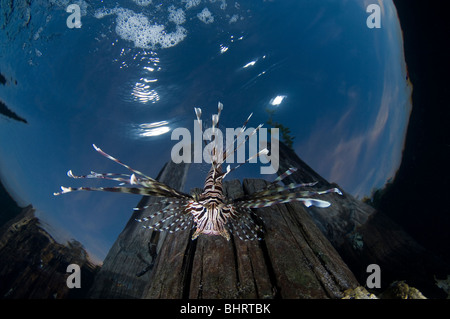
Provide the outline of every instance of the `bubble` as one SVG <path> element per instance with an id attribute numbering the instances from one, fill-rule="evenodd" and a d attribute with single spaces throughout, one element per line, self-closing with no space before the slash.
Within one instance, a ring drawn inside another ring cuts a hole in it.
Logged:
<path id="1" fill-rule="evenodd" d="M 239 15 L 238 14 L 234 14 L 230 19 L 229 22 L 231 24 L 237 22 L 239 18 Z"/>
<path id="2" fill-rule="evenodd" d="M 204 8 L 201 12 L 197 14 L 198 19 L 205 23 L 205 24 L 209 24 L 214 22 L 214 17 L 208 9 L 209 8 Z"/>
<path id="3" fill-rule="evenodd" d="M 217 21 L 227 21 L 231 24 L 244 19 L 242 14 L 233 13 L 232 10 L 239 10 L 240 6 L 237 2 L 225 13 L 221 14 L 218 10 L 227 8 L 227 0 L 175 0 L 164 2 L 154 2 L 151 0 L 131 0 L 136 4 L 142 6 L 153 5 L 143 12 L 137 9 L 133 10 L 117 6 L 109 9 L 105 8 L 96 10 L 94 16 L 99 19 L 112 15 L 116 15 L 115 27 L 115 31 L 120 38 L 134 43 L 135 47 L 152 50 L 172 47 L 184 40 L 187 36 L 189 24 L 187 22 L 192 20 L 196 17 L 205 24 L 211 24 Z M 215 11 L 211 11 L 206 7 L 201 10 L 200 4 L 207 3 Z M 84 2 L 86 0 L 69 0 L 71 1 Z M 49 0 L 52 1 L 70 1 L 68 0 Z M 197 7 L 197 9 L 191 9 Z"/>
<path id="4" fill-rule="evenodd" d="M 185 23 L 186 19 L 184 11 L 181 8 L 177 9 L 173 5 L 168 8 L 169 14 L 168 20 L 178 25 Z"/>
<path id="5" fill-rule="evenodd" d="M 201 0 L 183 0 L 180 2 L 186 3 L 185 7 L 186 9 L 190 9 L 190 8 L 198 6 L 200 4 Z"/>
<path id="6" fill-rule="evenodd" d="M 77 1 L 69 0 L 50 0 L 49 2 L 54 5 L 65 8 L 70 4 L 77 4 L 80 8 L 80 12 L 81 16 L 86 16 L 87 14 L 87 10 L 88 6 L 89 6 L 87 2 L 83 0 L 75 0 Z"/>
<path id="7" fill-rule="evenodd" d="M 228 7 L 227 6 L 226 0 L 221 0 L 220 8 L 223 10 L 224 10 Z"/>
<path id="8" fill-rule="evenodd" d="M 104 9 L 99 9 L 95 11 L 94 16 L 95 18 L 100 19 L 106 16 L 111 15 L 115 13 L 115 9 L 111 9 L 103 8 Z"/>
<path id="9" fill-rule="evenodd" d="M 179 25 L 176 26 L 176 30 L 169 33 L 165 31 L 165 26 L 158 24 L 151 24 L 147 16 L 143 14 L 135 12 L 129 9 L 119 8 L 113 9 L 102 9 L 96 12 L 95 16 L 101 18 L 107 15 L 116 14 L 116 32 L 120 38 L 134 43 L 135 47 L 147 49 L 166 48 L 172 47 L 183 41 L 187 34 L 186 29 Z"/>
<path id="10" fill-rule="evenodd" d="M 134 1 L 137 5 L 142 6 L 147 6 L 152 3 L 152 0 L 133 0 L 133 3 Z"/>

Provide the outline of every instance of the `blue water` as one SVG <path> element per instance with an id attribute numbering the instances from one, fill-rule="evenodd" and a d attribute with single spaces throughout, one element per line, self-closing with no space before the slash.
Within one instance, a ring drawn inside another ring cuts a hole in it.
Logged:
<path id="1" fill-rule="evenodd" d="M 171 133 L 177 127 L 194 128 L 194 107 L 202 107 L 206 125 L 220 100 L 224 105 L 220 128 L 238 128 L 253 111 L 250 127 L 268 121 L 270 109 L 275 120 L 290 129 L 295 152 L 323 177 L 360 198 L 383 186 L 395 174 L 400 162 L 410 110 L 410 92 L 402 48 L 402 37 L 395 9 L 391 1 L 382 1 L 380 29 L 370 29 L 366 24 L 367 14 L 365 1 L 225 1 L 221 0 L 175 1 L 140 1 L 147 6 L 138 5 L 139 1 L 40 1 L 1 8 L 0 26 L 0 71 L 9 82 L 0 86 L 0 99 L 17 114 L 27 120 L 28 124 L 0 116 L 0 179 L 21 205 L 32 204 L 57 238 L 74 238 L 83 243 L 93 257 L 101 261 L 130 217 L 139 197 L 123 194 L 97 193 L 77 193 L 54 197 L 60 186 L 106 185 L 95 181 L 70 180 L 65 173 L 71 168 L 75 174 L 98 172 L 125 172 L 121 167 L 96 153 L 92 147 L 93 143 L 135 168 L 154 178 L 169 159 L 172 146 Z M 208 164 L 192 165 L 185 191 L 202 185 Z M 81 28 L 68 28 L 66 6 L 71 3 L 78 4 L 81 10 Z M 258 177 L 270 179 L 274 177 L 259 174 L 259 163 L 242 167 L 228 178 Z M 277 96 L 282 97 L 280 105 L 271 104 Z"/>

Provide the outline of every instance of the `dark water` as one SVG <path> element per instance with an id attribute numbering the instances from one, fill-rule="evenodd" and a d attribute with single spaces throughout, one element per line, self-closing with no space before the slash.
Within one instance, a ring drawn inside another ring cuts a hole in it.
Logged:
<path id="1" fill-rule="evenodd" d="M 174 142 L 170 133 L 181 126 L 193 130 L 194 107 L 202 107 L 206 124 L 220 101 L 224 104 L 220 128 L 238 128 L 253 111 L 250 127 L 267 122 L 271 113 L 274 120 L 290 130 L 294 149 L 301 158 L 327 180 L 337 183 L 348 192 L 360 198 L 367 196 L 393 178 L 400 164 L 411 107 L 410 92 L 403 51 L 403 41 L 396 10 L 391 1 L 384 1 L 381 10 L 382 28 L 367 28 L 367 5 L 360 1 L 197 1 L 166 1 L 143 6 L 131 1 L 77 1 L 81 9 L 81 28 L 68 28 L 66 8 L 70 2 L 61 0 L 2 5 L 0 41 L 0 99 L 3 107 L 27 122 L 20 121 L 4 112 L 0 119 L 0 174 L 2 182 L 20 205 L 32 204 L 57 238 L 77 238 L 97 260 L 102 260 L 129 218 L 139 198 L 127 194 L 79 193 L 53 197 L 60 186 L 101 185 L 95 181 L 70 180 L 65 173 L 71 168 L 75 174 L 98 172 L 124 172 L 121 167 L 96 153 L 92 147 L 93 143 L 135 168 L 154 178 L 169 159 Z M 185 189 L 201 187 L 208 164 L 194 164 Z M 241 168 L 229 178 L 255 177 L 273 179 L 273 175 L 260 175 L 258 162 Z"/>

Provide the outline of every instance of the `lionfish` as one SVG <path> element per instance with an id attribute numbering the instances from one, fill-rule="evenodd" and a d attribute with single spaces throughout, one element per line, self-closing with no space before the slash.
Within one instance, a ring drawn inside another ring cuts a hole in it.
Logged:
<path id="1" fill-rule="evenodd" d="M 232 154 L 262 127 L 262 123 L 255 129 L 239 144 L 237 142 L 239 135 L 245 131 L 246 126 L 252 115 L 251 113 L 232 142 L 223 153 L 214 144 L 211 150 L 211 167 L 206 177 L 204 187 L 201 193 L 186 194 L 152 178 L 137 170 L 130 167 L 102 150 L 93 144 L 94 149 L 102 155 L 128 169 L 132 174 L 98 173 L 91 171 L 89 175 L 75 176 L 70 169 L 66 174 L 72 178 L 93 178 L 117 181 L 121 183 L 118 187 L 83 187 L 75 188 L 61 186 L 61 192 L 54 193 L 55 196 L 66 193 L 77 191 L 93 191 L 116 192 L 158 197 L 163 199 L 160 203 L 168 205 L 150 216 L 135 220 L 139 223 L 148 222 L 160 214 L 162 219 L 152 225 L 142 227 L 149 229 L 173 232 L 186 229 L 193 222 L 194 232 L 192 236 L 192 240 L 196 239 L 200 234 L 221 236 L 230 241 L 230 233 L 234 233 L 242 240 L 248 240 L 261 239 L 262 226 L 258 225 L 260 218 L 250 209 L 254 209 L 296 201 L 301 202 L 306 206 L 327 207 L 331 204 L 327 201 L 311 198 L 310 195 L 319 195 L 334 192 L 343 195 L 338 188 L 334 188 L 322 191 L 304 190 L 299 191 L 298 188 L 311 187 L 318 182 L 298 184 L 292 183 L 281 187 L 278 183 L 298 169 L 290 168 L 261 190 L 249 195 L 234 199 L 225 196 L 223 190 L 223 179 L 231 172 L 254 158 L 269 153 L 266 148 L 249 158 L 244 162 L 231 169 L 229 164 L 224 172 L 222 166 L 228 156 Z M 217 128 L 223 105 L 219 101 L 217 114 L 212 115 L 212 133 Z M 202 112 L 200 108 L 194 108 L 198 123 L 201 127 L 201 116 Z M 150 206 L 144 206 L 133 210 L 143 210 Z M 232 149 L 236 142 L 236 148 Z M 121 186 L 127 184 L 131 186 Z"/>

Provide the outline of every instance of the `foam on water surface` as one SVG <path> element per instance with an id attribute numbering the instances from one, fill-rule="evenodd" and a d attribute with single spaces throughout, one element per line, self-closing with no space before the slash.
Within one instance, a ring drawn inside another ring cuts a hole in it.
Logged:
<path id="1" fill-rule="evenodd" d="M 204 22 L 205 24 L 209 24 L 214 22 L 214 17 L 210 11 L 209 12 L 208 8 L 204 8 L 201 12 L 197 14 L 197 18 L 198 17 L 200 21 Z"/>
<path id="2" fill-rule="evenodd" d="M 185 39 L 188 33 L 188 22 L 192 21 L 199 20 L 205 24 L 210 24 L 221 21 L 230 23 L 234 23 L 243 18 L 241 15 L 229 11 L 239 11 L 240 6 L 237 2 L 231 9 L 227 9 L 226 13 L 221 14 L 227 7 L 227 0 L 186 0 L 168 1 L 158 4 L 151 0 L 133 0 L 133 2 L 141 7 L 130 9 L 121 7 L 109 8 L 103 8 L 95 10 L 94 17 L 100 19 L 108 16 L 115 15 L 115 30 L 117 34 L 121 39 L 132 42 L 136 48 L 150 49 L 153 50 L 174 47 Z M 54 1 L 68 1 L 66 0 L 51 0 Z"/>
<path id="3" fill-rule="evenodd" d="M 174 32 L 166 32 L 164 24 L 152 24 L 146 15 L 140 13 L 136 13 L 130 9 L 118 8 L 114 9 L 102 9 L 97 11 L 95 15 L 98 18 L 102 18 L 108 15 L 115 14 L 116 16 L 116 33 L 123 39 L 134 43 L 135 47 L 147 49 L 166 48 L 172 47 L 183 41 L 187 34 L 187 30 L 178 24 Z M 180 17 L 177 18 L 181 21 Z"/>
<path id="4" fill-rule="evenodd" d="M 151 4 L 152 2 L 152 0 L 133 0 L 133 3 L 134 1 L 137 5 L 142 6 L 147 6 Z"/>

